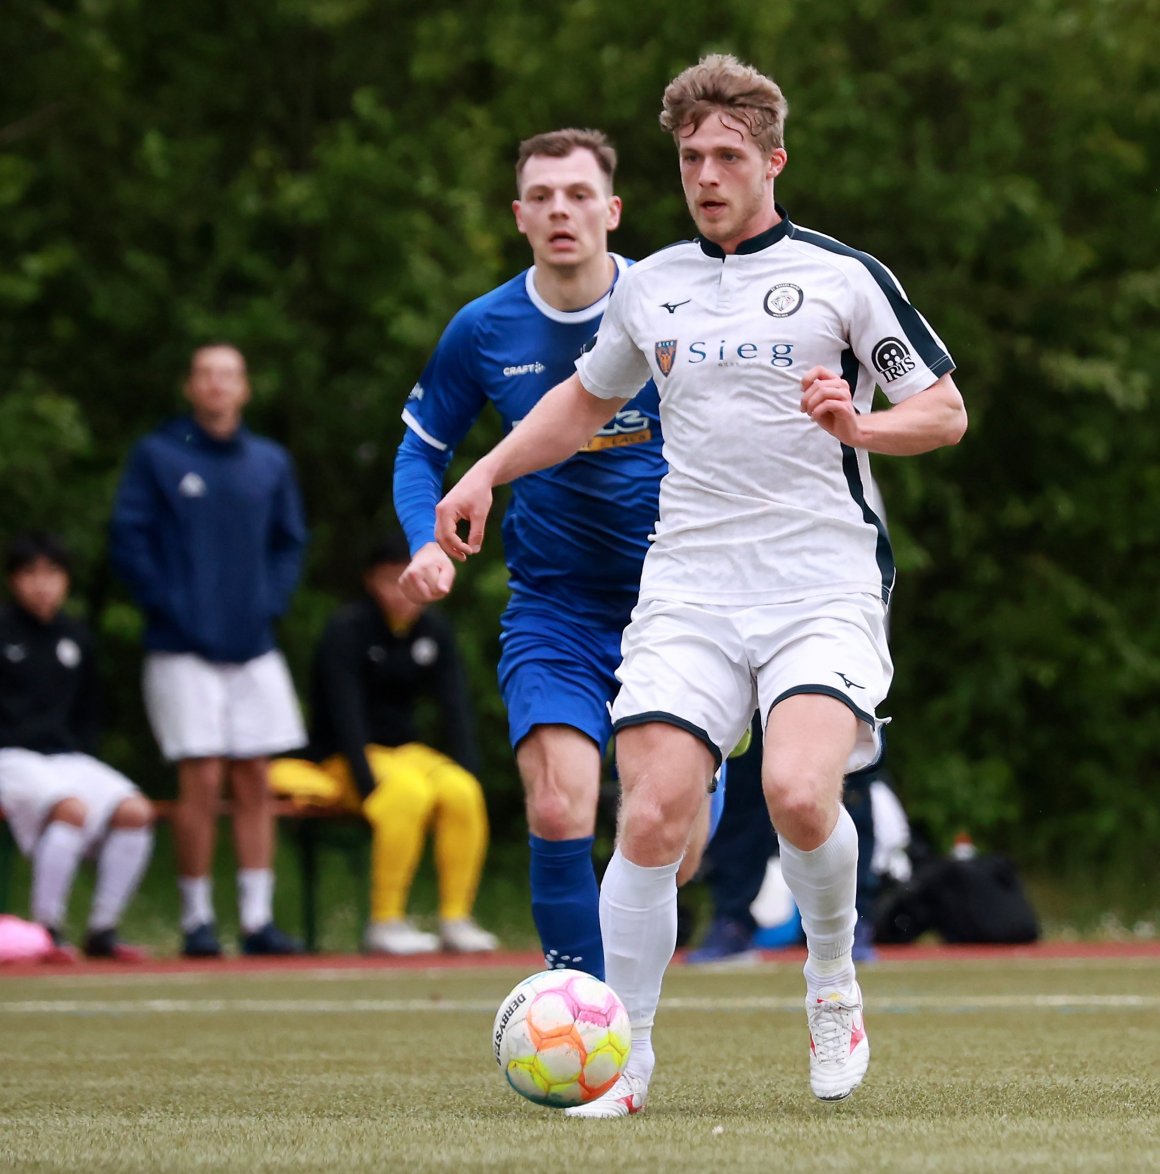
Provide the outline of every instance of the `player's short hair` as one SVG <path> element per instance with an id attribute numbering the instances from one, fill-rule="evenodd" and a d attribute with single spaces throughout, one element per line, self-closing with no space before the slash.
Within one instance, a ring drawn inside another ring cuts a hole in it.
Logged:
<path id="1" fill-rule="evenodd" d="M 392 529 L 383 534 L 376 535 L 366 546 L 363 561 L 363 572 L 369 572 L 382 565 L 407 565 L 411 560 L 410 549 L 405 535 L 399 529 Z"/>
<path id="2" fill-rule="evenodd" d="M 61 539 L 50 533 L 38 529 L 15 534 L 8 542 L 5 554 L 5 566 L 7 575 L 12 576 L 41 559 L 48 561 L 67 574 L 71 573 L 72 556 Z"/>
<path id="3" fill-rule="evenodd" d="M 688 126 L 696 130 L 707 116 L 715 112 L 722 112 L 743 123 L 764 154 L 784 146 L 784 126 L 789 107 L 780 88 L 773 80 L 731 55 L 709 54 L 674 78 L 664 92 L 659 120 L 662 128 L 671 133 L 679 146 L 682 129 Z"/>
<path id="4" fill-rule="evenodd" d="M 606 176 L 611 190 L 617 163 L 617 153 L 605 132 L 594 129 L 565 128 L 532 136 L 520 143 L 515 170 L 518 192 L 524 168 L 529 159 L 535 156 L 563 158 L 578 150 L 586 150 L 592 153 L 601 169 Z"/>

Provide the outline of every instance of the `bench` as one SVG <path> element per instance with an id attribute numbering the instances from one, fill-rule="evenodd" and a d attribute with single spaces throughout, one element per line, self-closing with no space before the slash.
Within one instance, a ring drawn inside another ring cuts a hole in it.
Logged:
<path id="1" fill-rule="evenodd" d="M 276 822 L 293 824 L 295 851 L 300 889 L 301 934 L 306 950 L 311 953 L 317 952 L 319 920 L 318 911 L 319 863 L 320 852 L 332 847 L 343 852 L 356 882 L 361 920 L 365 922 L 368 910 L 370 828 L 361 814 L 344 808 L 301 803 L 290 798 L 275 797 L 271 803 Z M 17 850 L 2 810 L 0 810 L 0 913 L 9 912 L 12 866 Z M 170 823 L 176 804 L 175 800 L 151 800 L 157 823 Z M 232 813 L 231 803 L 224 798 L 219 805 L 218 816 L 228 818 Z"/>

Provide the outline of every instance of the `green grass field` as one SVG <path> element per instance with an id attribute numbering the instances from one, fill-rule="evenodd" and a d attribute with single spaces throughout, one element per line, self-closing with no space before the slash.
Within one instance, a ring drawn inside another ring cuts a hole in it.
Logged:
<path id="1" fill-rule="evenodd" d="M 146 974 L 58 974 L 0 979 L 0 1168 L 7 1170 L 290 1170 L 461 1171 L 550 1169 L 566 1171 L 1154 1171 L 1160 1168 L 1160 956 L 1118 959 L 883 962 L 861 970 L 874 1056 L 865 1085 L 846 1104 L 822 1105 L 809 1095 L 800 969 L 789 962 L 718 971 L 674 966 L 655 1035 L 659 1062 L 648 1110 L 642 1117 L 611 1122 L 576 1121 L 525 1102 L 506 1087 L 489 1053 L 494 1008 L 523 972 L 506 967 Z"/>

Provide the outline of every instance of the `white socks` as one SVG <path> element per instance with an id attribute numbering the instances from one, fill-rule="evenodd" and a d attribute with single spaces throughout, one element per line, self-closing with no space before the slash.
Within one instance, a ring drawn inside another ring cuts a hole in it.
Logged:
<path id="1" fill-rule="evenodd" d="M 272 901 L 274 882 L 274 875 L 272 869 L 242 869 L 237 872 L 237 883 L 240 927 L 243 934 L 254 933 L 272 921 Z"/>
<path id="2" fill-rule="evenodd" d="M 32 867 L 31 911 L 33 920 L 44 926 L 55 930 L 59 929 L 63 921 L 76 872 L 82 857 L 85 845 L 83 829 L 70 823 L 53 821 L 45 828 L 33 849 Z"/>
<path id="3" fill-rule="evenodd" d="M 628 861 L 617 848 L 606 870 L 600 890 L 600 920 L 604 946 L 607 981 L 624 1002 L 632 1027 L 633 1044 L 627 1071 L 648 1081 L 655 1065 L 650 1033 L 659 1001 L 664 973 L 675 951 L 677 927 L 676 875 L 680 861 L 657 867 L 642 867 Z"/>
<path id="4" fill-rule="evenodd" d="M 136 891 L 151 855 L 153 842 L 152 829 L 148 827 L 111 829 L 106 836 L 98 859 L 97 876 L 88 926 L 90 933 L 116 928 L 126 906 Z"/>
<path id="5" fill-rule="evenodd" d="M 810 851 L 800 851 L 779 835 L 782 873 L 799 909 L 807 941 L 808 955 L 804 970 L 808 989 L 811 993 L 824 989 L 848 989 L 854 983 L 854 969 L 851 957 L 854 927 L 857 919 L 855 905 L 858 852 L 857 831 L 846 809 L 841 806 L 836 826 L 830 836 L 822 845 Z"/>
<path id="6" fill-rule="evenodd" d="M 241 869 L 236 873 L 240 928 L 243 934 L 253 934 L 272 920 L 272 904 L 274 877 L 272 869 Z M 212 904 L 212 884 L 210 878 L 206 877 L 181 877 L 178 882 L 182 901 L 181 929 L 187 934 L 200 925 L 215 922 Z"/>
<path id="7" fill-rule="evenodd" d="M 181 916 L 181 928 L 183 933 L 189 933 L 203 924 L 214 924 L 215 918 L 212 901 L 212 883 L 208 876 L 195 877 L 181 876 L 178 881 L 182 909 Z"/>

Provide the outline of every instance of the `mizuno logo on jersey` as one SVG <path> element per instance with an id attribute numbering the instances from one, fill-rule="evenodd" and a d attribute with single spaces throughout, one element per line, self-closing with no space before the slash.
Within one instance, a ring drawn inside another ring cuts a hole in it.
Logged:
<path id="1" fill-rule="evenodd" d="M 664 376 L 668 376 L 672 368 L 676 353 L 677 345 L 677 340 L 657 341 L 654 346 L 654 352 L 658 368 Z"/>
<path id="2" fill-rule="evenodd" d="M 503 376 L 510 377 L 520 376 L 528 374 L 542 374 L 547 368 L 542 362 L 536 361 L 535 362 L 510 366 L 503 368 Z"/>
<path id="3" fill-rule="evenodd" d="M 846 688 L 864 689 L 864 686 L 860 685 L 849 678 L 842 672 L 834 670 L 835 674 L 841 679 Z"/>
<path id="4" fill-rule="evenodd" d="M 671 314 L 675 314 L 676 310 L 681 306 L 688 304 L 692 299 L 685 299 L 684 301 L 671 303 L 661 303 L 660 306 L 665 309 Z"/>
<path id="5" fill-rule="evenodd" d="M 421 383 L 416 382 L 408 396 L 408 400 L 421 401 L 424 397 L 425 392 Z"/>

